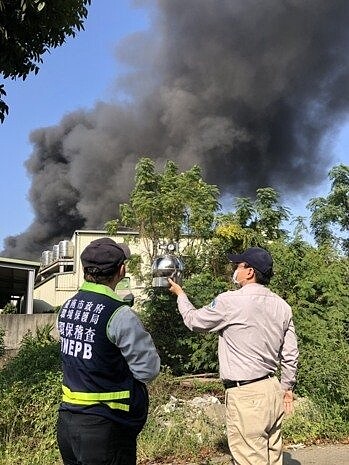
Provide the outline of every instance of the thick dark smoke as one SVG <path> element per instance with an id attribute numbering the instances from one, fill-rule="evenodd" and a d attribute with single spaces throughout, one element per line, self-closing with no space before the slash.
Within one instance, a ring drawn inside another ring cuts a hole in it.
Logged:
<path id="1" fill-rule="evenodd" d="M 99 103 L 90 111 L 77 111 L 63 118 L 59 126 L 35 130 L 31 135 L 33 152 L 26 165 L 32 177 L 30 196 L 36 215 L 33 224 L 21 235 L 6 239 L 5 256 L 37 258 L 41 251 L 62 239 L 68 238 L 76 228 L 102 228 L 106 220 L 117 217 L 119 203 L 127 200 L 134 181 L 134 166 L 141 156 L 151 156 L 162 166 L 165 160 L 172 159 L 184 170 L 196 163 L 200 164 L 206 181 L 218 185 L 223 193 L 250 195 L 259 187 L 272 186 L 284 193 L 298 193 L 322 181 L 332 160 L 321 149 L 322 140 L 342 121 L 349 109 L 349 0 L 147 0 L 137 2 L 150 8 L 153 24 L 148 32 L 136 34 L 119 44 L 117 50 L 118 60 L 130 66 L 132 71 L 118 80 L 116 89 L 128 102 L 117 105 Z"/>

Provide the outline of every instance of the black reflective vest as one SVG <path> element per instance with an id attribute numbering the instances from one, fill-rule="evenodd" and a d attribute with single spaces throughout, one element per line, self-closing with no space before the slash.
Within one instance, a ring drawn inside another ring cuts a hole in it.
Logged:
<path id="1" fill-rule="evenodd" d="M 119 348 L 109 340 L 107 333 L 108 323 L 113 315 L 125 304 L 109 287 L 103 285 L 85 282 L 77 294 L 66 302 L 60 310 L 58 320 L 58 329 L 60 334 L 61 354 L 63 373 L 63 401 L 59 410 L 68 410 L 81 413 L 88 413 L 100 415 L 140 431 L 146 420 L 148 408 L 148 396 L 146 386 L 134 378 Z"/>

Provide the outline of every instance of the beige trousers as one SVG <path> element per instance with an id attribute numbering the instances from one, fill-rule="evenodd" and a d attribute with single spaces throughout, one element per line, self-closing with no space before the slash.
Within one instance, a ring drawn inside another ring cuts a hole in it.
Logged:
<path id="1" fill-rule="evenodd" d="M 284 413 L 283 408 L 283 391 L 277 378 L 275 377 L 246 385 L 227 389 L 225 398 L 226 408 L 226 418 L 228 442 L 234 465 L 282 465 L 282 448 L 281 425 Z"/>

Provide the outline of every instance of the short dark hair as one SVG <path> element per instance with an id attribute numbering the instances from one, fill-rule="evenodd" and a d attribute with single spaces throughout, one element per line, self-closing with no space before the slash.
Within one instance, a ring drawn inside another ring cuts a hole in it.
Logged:
<path id="1" fill-rule="evenodd" d="M 99 284 L 103 284 L 108 285 L 112 280 L 117 272 L 119 272 L 120 268 L 121 268 L 122 264 L 120 265 L 116 265 L 112 268 L 104 272 L 99 270 L 98 268 L 92 267 L 88 267 L 84 268 L 84 279 L 85 281 L 94 283 Z"/>
<path id="2" fill-rule="evenodd" d="M 248 267 L 253 268 L 255 277 L 256 283 L 263 285 L 268 285 L 270 282 L 271 278 L 273 275 L 273 271 L 271 270 L 265 273 L 263 273 L 260 271 L 256 269 L 247 263 L 244 263 L 246 269 Z"/>

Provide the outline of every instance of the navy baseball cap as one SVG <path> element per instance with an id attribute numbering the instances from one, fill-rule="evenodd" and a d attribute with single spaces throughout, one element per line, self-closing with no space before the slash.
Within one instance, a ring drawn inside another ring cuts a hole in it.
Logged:
<path id="1" fill-rule="evenodd" d="M 131 253 L 127 244 L 123 243 L 117 243 L 110 238 L 104 237 L 93 241 L 87 246 L 81 254 L 81 261 L 84 268 L 93 268 L 101 272 L 111 270 L 117 266 L 120 266 L 126 259 L 130 258 Z"/>
<path id="2" fill-rule="evenodd" d="M 229 260 L 234 263 L 242 263 L 244 262 L 248 264 L 252 267 L 264 274 L 272 272 L 273 265 L 273 261 L 271 255 L 265 249 L 257 247 L 253 247 L 248 249 L 241 254 L 227 254 Z"/>

